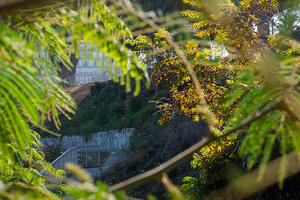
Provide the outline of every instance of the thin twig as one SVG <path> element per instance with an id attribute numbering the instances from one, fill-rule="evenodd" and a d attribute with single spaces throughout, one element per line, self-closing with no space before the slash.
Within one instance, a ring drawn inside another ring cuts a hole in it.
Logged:
<path id="1" fill-rule="evenodd" d="M 165 174 L 162 174 L 161 181 L 167 190 L 171 195 L 172 199 L 180 200 L 184 200 L 183 194 L 180 192 L 179 188 L 177 188 L 167 175 L 167 174 L 163 173 Z"/>
<path id="2" fill-rule="evenodd" d="M 191 64 L 188 60 L 184 53 L 181 49 L 177 44 L 178 43 L 174 42 L 170 34 L 166 34 L 165 37 L 168 43 L 174 50 L 178 56 L 183 62 L 186 66 L 188 70 L 197 92 L 200 98 L 201 102 L 201 109 L 207 116 L 207 120 L 210 131 L 209 133 L 209 137 L 214 138 L 214 133 L 216 129 L 216 118 L 214 114 L 209 108 L 207 101 L 206 101 L 204 92 L 202 90 L 200 83 L 196 74 Z M 144 12 L 136 11 L 134 8 L 132 4 L 129 0 L 123 0 L 125 5 L 124 8 L 128 10 L 131 13 L 135 15 L 150 26 L 154 30 L 158 32 L 162 30 L 154 21 L 147 18 L 143 13 Z"/>

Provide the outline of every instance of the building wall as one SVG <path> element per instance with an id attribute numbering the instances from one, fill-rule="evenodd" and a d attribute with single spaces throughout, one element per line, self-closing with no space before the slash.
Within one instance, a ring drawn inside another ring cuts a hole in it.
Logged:
<path id="1" fill-rule="evenodd" d="M 94 46 L 91 59 L 90 58 L 91 48 L 90 44 L 85 44 L 86 46 L 86 56 L 84 60 L 83 56 L 84 52 L 83 46 L 84 48 L 83 44 L 80 45 L 79 60 L 76 69 L 75 79 L 75 83 L 78 84 L 83 84 L 100 81 L 104 81 L 111 80 L 114 76 L 115 69 L 112 69 L 112 74 L 113 75 L 109 76 L 108 67 L 108 57 L 101 52 L 98 52 L 96 46 Z M 120 75 L 120 71 L 119 66 L 117 70 L 118 76 L 117 74 L 118 78 Z M 96 64 L 97 54 L 98 53 L 99 53 L 98 57 L 99 59 L 98 64 Z M 101 70 L 103 67 L 102 68 L 103 58 L 104 60 L 104 71 Z"/>

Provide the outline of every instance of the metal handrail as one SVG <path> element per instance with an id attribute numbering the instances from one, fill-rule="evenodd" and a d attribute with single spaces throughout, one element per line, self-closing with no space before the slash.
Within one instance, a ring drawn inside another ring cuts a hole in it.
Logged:
<path id="1" fill-rule="evenodd" d="M 77 147 L 70 148 L 68 149 L 64 152 L 62 153 L 64 154 L 62 154 L 53 161 L 51 163 L 52 166 L 58 161 L 71 151 L 76 149 L 80 147 L 81 146 L 77 146 Z"/>
<path id="2" fill-rule="evenodd" d="M 99 146 L 77 146 L 75 147 L 67 149 L 63 154 L 62 154 L 54 160 L 51 164 L 55 169 L 61 169 L 65 170 L 65 163 L 70 162 L 74 163 L 75 164 L 79 164 L 78 161 L 78 151 L 79 153 L 82 148 L 82 152 L 86 152 L 84 156 L 83 155 L 84 159 L 82 164 L 84 168 L 95 167 L 95 166 L 99 167 L 101 162 L 100 153 L 101 152 L 106 151 L 110 151 L 121 150 L 119 149 L 103 149 Z M 87 151 L 91 149 L 96 149 L 98 150 L 97 159 L 97 163 L 91 166 L 88 165 L 88 153 L 91 152 L 96 152 L 94 151 Z M 76 152 L 73 156 L 72 154 L 76 149 Z"/>

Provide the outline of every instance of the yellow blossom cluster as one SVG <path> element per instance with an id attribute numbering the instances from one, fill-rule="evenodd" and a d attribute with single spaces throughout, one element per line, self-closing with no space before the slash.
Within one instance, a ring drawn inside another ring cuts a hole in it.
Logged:
<path id="1" fill-rule="evenodd" d="M 156 84 L 161 84 L 162 81 L 170 85 L 170 101 L 160 105 L 157 107 L 163 112 L 162 117 L 159 122 L 161 124 L 167 124 L 174 114 L 183 115 L 188 117 L 196 121 L 200 121 L 200 113 L 196 106 L 202 104 L 201 97 L 196 91 L 194 84 L 191 80 L 190 75 L 184 63 L 176 56 L 175 56 L 170 52 L 159 62 L 155 65 L 153 74 L 152 75 L 156 80 Z M 208 49 L 200 49 L 196 41 L 192 40 L 189 41 L 184 49 L 186 55 L 192 62 L 192 66 L 198 78 L 204 95 L 203 96 L 207 101 L 210 107 L 215 113 L 218 119 L 219 125 L 220 127 L 223 123 L 223 111 L 222 107 L 223 103 L 224 95 L 231 83 L 233 83 L 234 71 L 225 67 L 218 63 L 213 63 L 211 59 L 213 52 Z"/>
<path id="2" fill-rule="evenodd" d="M 222 43 L 228 47 L 232 54 L 236 56 L 235 60 L 239 60 L 242 59 L 246 61 L 252 60 L 256 50 L 264 43 L 261 38 L 266 34 L 264 31 L 262 22 L 266 21 L 279 10 L 279 2 L 276 0 L 245 0 L 240 2 L 240 6 L 238 7 L 228 1 L 222 2 L 222 5 L 219 5 L 219 12 L 217 13 L 208 12 L 209 6 L 205 0 L 185 0 L 193 9 L 181 13 L 189 18 L 197 19 L 198 21 L 192 24 L 192 27 L 199 32 L 194 35 L 200 38 L 206 37 L 214 38 L 216 42 Z M 203 13 L 207 13 L 207 15 L 203 15 Z"/>
<path id="3" fill-rule="evenodd" d="M 198 169 L 202 174 L 202 180 L 200 180 L 204 183 L 208 181 L 212 182 L 216 181 L 220 178 L 219 174 L 219 170 L 223 170 L 223 167 L 226 166 L 232 162 L 232 151 L 234 148 L 236 144 L 236 140 L 234 140 L 226 138 L 226 139 L 214 142 L 210 145 L 203 148 L 201 150 L 199 153 L 194 154 L 193 159 L 191 163 L 191 165 L 194 169 Z"/>

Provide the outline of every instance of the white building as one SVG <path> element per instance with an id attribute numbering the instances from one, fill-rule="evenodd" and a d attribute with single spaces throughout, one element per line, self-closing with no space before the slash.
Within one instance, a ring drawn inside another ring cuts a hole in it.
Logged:
<path id="1" fill-rule="evenodd" d="M 80 45 L 79 56 L 79 60 L 76 68 L 75 83 L 76 84 L 83 84 L 100 81 L 104 81 L 111 80 L 114 76 L 114 72 L 117 71 L 118 75 L 119 78 L 120 74 L 120 70 L 119 66 L 115 71 L 114 67 L 118 67 L 113 65 L 113 68 L 111 70 L 111 76 L 109 76 L 108 65 L 108 56 L 104 55 L 102 52 L 98 52 L 96 46 L 95 47 L 94 45 L 92 58 L 90 59 L 91 48 L 90 44 L 86 44 L 86 52 L 85 53 L 84 51 L 83 46 L 83 44 Z M 96 65 L 97 53 L 99 53 L 98 57 L 99 59 L 97 64 Z M 104 71 L 101 71 L 102 67 L 101 67 L 104 62 Z M 83 56 L 84 52 L 86 55 L 84 60 Z"/>

